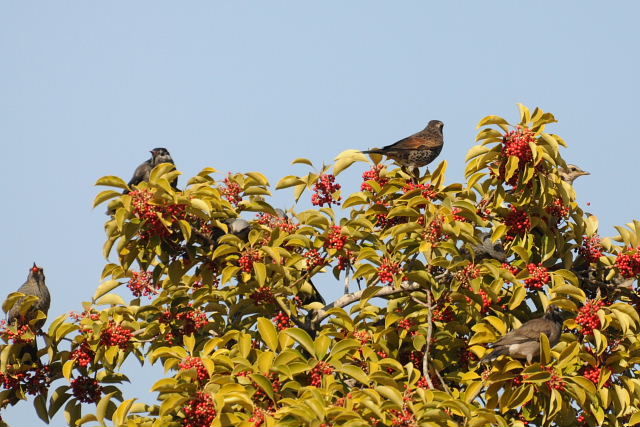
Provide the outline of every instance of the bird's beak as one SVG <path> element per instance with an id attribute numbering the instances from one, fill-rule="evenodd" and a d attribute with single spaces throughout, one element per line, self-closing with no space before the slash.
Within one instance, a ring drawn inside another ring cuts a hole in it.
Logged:
<path id="1" fill-rule="evenodd" d="M 582 171 L 581 170 L 580 175 L 590 175 L 590 172 L 586 171 Z"/>

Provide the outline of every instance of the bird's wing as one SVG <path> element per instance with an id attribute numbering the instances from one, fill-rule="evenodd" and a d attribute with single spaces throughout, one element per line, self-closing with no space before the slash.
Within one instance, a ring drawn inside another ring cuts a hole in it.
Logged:
<path id="1" fill-rule="evenodd" d="M 530 341 L 539 341 L 540 333 L 543 333 L 548 336 L 552 333 L 555 323 L 547 319 L 541 318 L 528 321 L 519 328 L 510 332 L 492 345 L 495 346 L 518 344 Z"/>
<path id="2" fill-rule="evenodd" d="M 419 148 L 423 146 L 428 146 L 427 141 L 423 138 L 421 138 L 417 133 L 408 137 L 402 139 L 390 145 L 383 147 L 383 150 L 396 150 L 400 151 L 405 150 L 414 150 Z"/>
<path id="3" fill-rule="evenodd" d="M 134 172 L 132 177 L 128 183 L 129 186 L 136 185 L 143 181 L 149 180 L 149 174 L 151 170 L 151 163 L 149 159 L 138 166 Z"/>

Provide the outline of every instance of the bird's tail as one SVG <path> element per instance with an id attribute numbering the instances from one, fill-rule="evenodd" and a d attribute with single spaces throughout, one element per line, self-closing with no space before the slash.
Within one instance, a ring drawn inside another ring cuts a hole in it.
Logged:
<path id="1" fill-rule="evenodd" d="M 25 361 L 26 364 L 34 364 L 38 360 L 38 351 L 35 339 L 33 343 L 26 343 L 20 348 L 19 357 L 20 360 L 23 360 L 25 355 L 29 354 L 30 358 L 30 363 Z"/>
<path id="2" fill-rule="evenodd" d="M 506 354 L 506 348 L 504 347 L 496 347 L 498 348 L 493 349 L 493 351 L 487 355 L 486 355 L 479 361 L 482 363 L 486 363 L 496 359 L 501 355 Z"/>

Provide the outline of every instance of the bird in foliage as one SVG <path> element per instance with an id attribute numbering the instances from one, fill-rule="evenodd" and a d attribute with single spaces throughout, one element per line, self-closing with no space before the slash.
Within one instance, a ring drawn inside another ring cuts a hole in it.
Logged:
<path id="1" fill-rule="evenodd" d="M 29 269 L 29 273 L 26 282 L 18 288 L 17 292 L 26 295 L 17 300 L 9 310 L 7 314 L 7 320 L 8 324 L 17 323 L 17 326 L 29 325 L 36 317 L 39 310 L 47 316 L 51 300 L 50 294 L 45 282 L 45 277 L 42 268 L 38 267 L 34 262 L 33 266 Z M 21 352 L 20 356 L 29 353 L 32 361 L 35 361 L 37 356 L 37 348 L 34 340 L 34 344 L 25 344 Z M 25 311 L 21 310 L 23 304 L 27 296 L 33 296 L 37 297 L 37 301 L 29 308 Z M 33 333 L 40 331 L 46 319 L 40 319 L 31 325 Z"/>
<path id="2" fill-rule="evenodd" d="M 542 317 L 530 320 L 525 323 L 519 328 L 510 332 L 494 343 L 487 345 L 494 350 L 484 357 L 480 362 L 488 362 L 496 359 L 501 355 L 507 355 L 516 359 L 526 359 L 529 364 L 533 359 L 538 357 L 540 353 L 540 335 L 543 334 L 547 336 L 552 347 L 559 342 L 561 334 L 563 322 L 558 309 L 554 306 L 550 306 Z"/>
<path id="3" fill-rule="evenodd" d="M 149 180 L 150 174 L 154 167 L 160 164 L 165 163 L 175 164 L 169 152 L 166 148 L 155 148 L 150 151 L 152 157 L 141 164 L 137 167 L 128 183 L 129 188 L 142 182 L 148 182 Z M 177 177 L 172 183 L 172 187 L 176 188 L 177 182 Z M 125 195 L 130 191 L 125 190 Z"/>
<path id="4" fill-rule="evenodd" d="M 364 154 L 379 154 L 384 155 L 394 160 L 403 167 L 411 169 L 415 172 L 420 167 L 425 166 L 432 162 L 440 153 L 444 144 L 443 131 L 443 122 L 436 120 L 431 120 L 423 130 L 382 148 L 363 151 Z"/>
<path id="5" fill-rule="evenodd" d="M 562 180 L 570 184 L 572 184 L 578 177 L 586 175 L 590 175 L 590 173 L 586 171 L 581 169 L 579 166 L 571 164 L 567 164 L 567 168 L 560 167 L 558 170 L 560 176 Z"/>

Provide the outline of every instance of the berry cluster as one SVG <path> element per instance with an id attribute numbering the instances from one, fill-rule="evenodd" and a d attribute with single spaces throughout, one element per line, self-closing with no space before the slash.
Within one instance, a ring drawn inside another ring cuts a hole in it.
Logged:
<path id="1" fill-rule="evenodd" d="M 338 258 L 338 264 L 337 266 L 338 270 L 342 271 L 344 270 L 355 262 L 355 255 L 353 251 L 347 250 L 345 255 L 339 255 Z"/>
<path id="2" fill-rule="evenodd" d="M 413 319 L 407 318 L 398 321 L 398 330 L 412 331 L 411 330 L 415 324 Z"/>
<path id="3" fill-rule="evenodd" d="M 440 217 L 433 220 L 428 226 L 423 236 L 427 241 L 432 242 L 433 246 L 436 247 L 438 242 L 446 240 L 449 237 L 443 233 L 443 219 Z"/>
<path id="4" fill-rule="evenodd" d="M 405 194 L 411 191 L 416 190 L 420 190 L 423 197 L 428 200 L 434 200 L 438 195 L 437 191 L 433 187 L 431 184 L 417 184 L 409 182 L 402 189 Z"/>
<path id="5" fill-rule="evenodd" d="M 8 342 L 16 344 L 25 343 L 33 343 L 35 339 L 35 335 L 28 324 L 12 327 L 13 326 L 8 326 L 5 320 L 1 320 L 0 323 L 0 335 Z"/>
<path id="6" fill-rule="evenodd" d="M 253 263 L 261 260 L 261 256 L 259 251 L 254 249 L 248 249 L 243 252 L 241 257 L 239 258 L 238 262 L 243 271 L 250 274 L 253 270 Z"/>
<path id="7" fill-rule="evenodd" d="M 279 330 L 284 330 L 289 328 L 293 326 L 293 324 L 289 316 L 281 311 L 274 317 L 273 321 L 278 329 Z"/>
<path id="8" fill-rule="evenodd" d="M 253 299 L 256 305 L 264 305 L 271 304 L 275 302 L 275 298 L 273 293 L 271 287 L 267 286 L 260 287 L 250 295 L 250 298 Z"/>
<path id="9" fill-rule="evenodd" d="M 100 341 L 101 345 L 110 346 L 117 346 L 122 349 L 126 349 L 131 341 L 132 335 L 132 331 L 121 326 L 117 324 L 113 321 L 110 321 L 106 329 L 103 330 L 100 337 Z"/>
<path id="10" fill-rule="evenodd" d="M 312 204 L 316 206 L 323 206 L 327 203 L 330 207 L 333 204 L 340 205 L 340 196 L 334 197 L 334 193 L 340 190 L 341 186 L 340 184 L 335 183 L 335 176 L 330 174 L 321 174 L 313 188 L 315 193 L 312 197 Z"/>
<path id="11" fill-rule="evenodd" d="M 587 236 L 584 237 L 582 246 L 578 250 L 579 254 L 585 258 L 589 263 L 597 263 L 603 254 L 603 249 L 599 235 L 595 234 L 595 235 L 587 237 Z"/>
<path id="12" fill-rule="evenodd" d="M 254 411 L 252 415 L 252 417 L 250 417 L 248 421 L 253 424 L 254 427 L 261 427 L 264 423 L 265 419 L 267 415 L 271 415 L 272 411 L 263 409 L 263 408 L 258 407 L 254 407 Z"/>
<path id="13" fill-rule="evenodd" d="M 206 383 L 209 379 L 209 374 L 201 359 L 197 357 L 188 356 L 184 361 L 179 364 L 180 370 L 184 370 L 195 369 L 197 373 L 197 377 L 198 381 L 202 384 Z"/>
<path id="14" fill-rule="evenodd" d="M 86 376 L 82 376 L 71 380 L 71 386 L 73 394 L 80 402 L 87 403 L 97 403 L 100 399 L 103 389 L 103 387 L 99 384 L 97 380 Z"/>
<path id="15" fill-rule="evenodd" d="M 551 366 L 541 367 L 541 368 L 551 373 L 551 377 L 546 383 L 550 389 L 554 389 L 560 391 L 564 391 L 566 387 L 566 382 L 559 376 L 554 367 Z"/>
<path id="16" fill-rule="evenodd" d="M 371 339 L 371 335 L 368 331 L 364 330 L 357 330 L 353 332 L 353 337 L 359 341 L 363 345 L 365 345 L 369 343 Z"/>
<path id="17" fill-rule="evenodd" d="M 511 272 L 514 276 L 518 274 L 520 271 L 520 269 L 518 267 L 506 262 L 504 262 L 501 267 Z"/>
<path id="18" fill-rule="evenodd" d="M 405 407 L 401 410 L 393 409 L 389 410 L 392 415 L 391 426 L 394 427 L 415 427 L 418 425 L 414 415 L 408 407 Z"/>
<path id="19" fill-rule="evenodd" d="M 508 228 L 507 235 L 505 236 L 505 240 L 510 241 L 514 240 L 517 236 L 526 234 L 530 230 L 531 226 L 531 221 L 529 216 L 527 212 L 522 210 L 517 209 L 515 206 L 511 205 L 510 207 L 511 211 L 505 218 L 505 224 Z"/>
<path id="20" fill-rule="evenodd" d="M 135 297 L 146 296 L 150 297 L 157 294 L 158 290 L 156 286 L 154 286 L 152 282 L 153 276 L 152 272 L 143 271 L 137 272 L 132 272 L 132 277 L 128 282 L 127 286 L 132 292 Z"/>
<path id="21" fill-rule="evenodd" d="M 456 273 L 456 278 L 462 283 L 467 285 L 474 279 L 480 277 L 481 273 L 480 267 L 474 263 L 470 263 L 461 270 Z"/>
<path id="22" fill-rule="evenodd" d="M 424 352 L 418 351 L 411 351 L 409 357 L 409 358 L 411 362 L 416 367 L 421 370 L 422 368 L 423 359 L 424 355 Z"/>
<path id="23" fill-rule="evenodd" d="M 568 206 L 564 205 L 562 199 L 555 199 L 552 204 L 545 209 L 550 215 L 559 219 L 568 218 L 570 210 Z"/>
<path id="24" fill-rule="evenodd" d="M 461 350 L 460 357 L 459 361 L 462 366 L 468 367 L 469 363 L 469 362 L 476 361 L 478 360 L 478 356 L 467 348 L 462 348 Z"/>
<path id="25" fill-rule="evenodd" d="M 469 222 L 469 220 L 465 217 L 459 214 L 462 212 L 462 209 L 458 207 L 453 207 L 452 210 L 452 216 L 454 221 L 465 222 Z"/>
<path id="26" fill-rule="evenodd" d="M 327 239 L 325 246 L 330 249 L 342 250 L 346 243 L 348 236 L 342 234 L 342 226 L 333 225 Z"/>
<path id="27" fill-rule="evenodd" d="M 51 373 L 51 369 L 50 365 L 46 365 L 39 367 L 35 367 L 17 372 L 10 373 L 8 369 L 6 372 L 0 372 L 0 384 L 7 390 L 14 390 L 23 387 L 28 395 L 46 395 L 47 391 L 52 380 Z"/>
<path id="28" fill-rule="evenodd" d="M 529 277 L 524 280 L 525 284 L 528 289 L 533 291 L 542 289 L 544 285 L 549 283 L 551 281 L 551 277 L 547 269 L 540 264 L 536 265 L 536 264 L 531 263 L 527 265 L 527 267 L 529 273 Z"/>
<path id="29" fill-rule="evenodd" d="M 324 375 L 333 375 L 333 368 L 327 362 L 321 361 L 311 370 L 311 385 L 317 387 L 321 387 Z"/>
<path id="30" fill-rule="evenodd" d="M 378 273 L 381 283 L 393 283 L 394 277 L 402 271 L 400 264 L 391 260 L 392 259 L 385 258 L 382 263 L 378 269 Z"/>
<path id="31" fill-rule="evenodd" d="M 599 383 L 602 369 L 607 369 L 606 367 L 604 368 L 596 366 L 587 366 L 583 368 L 582 375 L 583 376 L 591 381 L 596 385 Z M 605 388 L 609 388 L 612 384 L 610 378 L 604 385 Z"/>
<path id="32" fill-rule="evenodd" d="M 188 401 L 182 410 L 185 416 L 182 422 L 182 427 L 209 427 L 217 415 L 214 402 L 212 396 L 203 392 L 198 392 L 195 397 Z"/>
<path id="33" fill-rule="evenodd" d="M 93 362 L 95 356 L 95 352 L 90 348 L 89 344 L 84 340 L 71 354 L 71 358 L 75 360 L 79 366 L 83 367 L 87 367 L 91 363 Z"/>
<path id="34" fill-rule="evenodd" d="M 638 247 L 633 249 L 629 248 L 624 252 L 620 253 L 617 257 L 616 261 L 616 265 L 622 276 L 626 278 L 631 278 L 640 275 L 640 247 Z"/>
<path id="35" fill-rule="evenodd" d="M 481 313 L 483 314 L 487 313 L 489 309 L 493 303 L 492 299 L 491 299 L 486 291 L 480 288 L 479 293 L 482 299 L 482 304 Z"/>
<path id="36" fill-rule="evenodd" d="M 533 156 L 530 144 L 536 144 L 535 133 L 529 129 L 518 126 L 515 130 L 508 132 L 503 138 L 502 153 L 503 157 L 513 156 L 518 157 L 520 164 L 531 162 L 533 160 Z"/>
<path id="37" fill-rule="evenodd" d="M 198 309 L 190 309 L 192 310 L 180 312 L 176 314 L 175 319 L 183 323 L 181 330 L 181 335 L 189 335 L 206 327 L 209 323 L 208 317 L 206 313 Z"/>
<path id="38" fill-rule="evenodd" d="M 361 191 L 368 191 L 372 192 L 373 188 L 367 181 L 374 181 L 378 183 L 382 187 L 388 183 L 389 179 L 385 177 L 381 177 L 380 173 L 383 168 L 383 164 L 379 164 L 372 167 L 371 170 L 364 172 L 362 177 L 364 181 L 361 186 Z"/>
<path id="39" fill-rule="evenodd" d="M 151 190 L 135 190 L 129 193 L 132 198 L 133 213 L 137 217 L 144 221 L 144 227 L 139 233 L 141 240 L 147 240 L 155 236 L 166 238 L 172 234 L 172 230 L 164 223 L 168 221 L 172 225 L 180 220 L 185 219 L 186 215 L 185 211 L 187 207 L 183 204 L 177 204 L 159 205 L 152 203 L 153 194 Z"/>
<path id="40" fill-rule="evenodd" d="M 303 254 L 306 259 L 307 269 L 311 269 L 317 266 L 321 266 L 325 265 L 326 261 L 324 257 L 320 255 L 318 249 L 312 249 Z"/>
<path id="41" fill-rule="evenodd" d="M 432 321 L 447 323 L 455 320 L 456 318 L 453 310 L 451 306 L 447 305 L 447 307 L 437 306 L 433 309 L 432 316 Z"/>
<path id="42" fill-rule="evenodd" d="M 287 217 L 282 217 L 273 215 L 266 213 L 262 212 L 258 214 L 257 222 L 268 227 L 272 229 L 280 229 L 288 233 L 292 234 L 297 230 L 299 226 L 295 224 Z"/>
<path id="43" fill-rule="evenodd" d="M 601 327 L 601 323 L 597 313 L 605 304 L 603 300 L 587 300 L 584 306 L 580 308 L 578 316 L 575 319 L 576 323 L 582 326 L 581 332 L 584 336 L 592 335 L 594 329 L 598 329 Z"/>
<path id="44" fill-rule="evenodd" d="M 223 182 L 224 186 L 220 188 L 222 196 L 235 206 L 237 206 L 242 200 L 242 195 L 241 197 L 242 190 L 241 186 L 237 183 L 231 179 L 231 173 Z"/>

